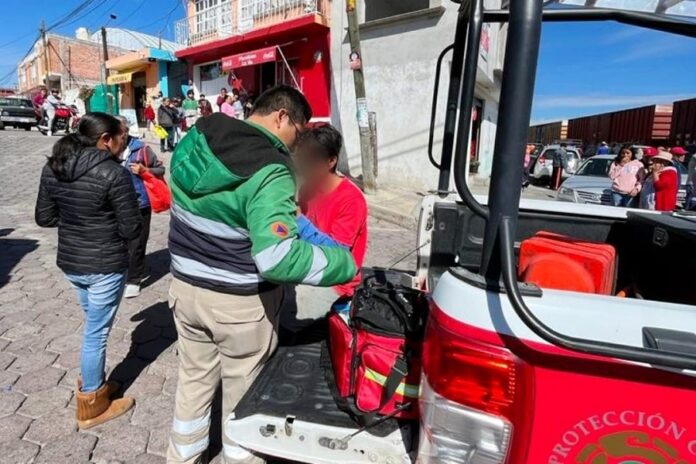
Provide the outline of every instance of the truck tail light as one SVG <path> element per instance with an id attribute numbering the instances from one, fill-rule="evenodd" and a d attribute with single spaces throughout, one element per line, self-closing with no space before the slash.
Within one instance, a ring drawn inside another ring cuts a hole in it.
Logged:
<path id="1" fill-rule="evenodd" d="M 521 415 L 525 407 L 523 395 L 528 388 L 520 383 L 525 381 L 524 364 L 507 349 L 465 337 L 447 328 L 447 318 L 437 308 L 433 308 L 426 335 L 423 357 L 423 378 L 421 396 L 421 436 L 419 450 L 419 463 L 448 462 L 466 464 L 502 464 L 508 462 L 509 451 L 515 425 L 522 425 Z"/>

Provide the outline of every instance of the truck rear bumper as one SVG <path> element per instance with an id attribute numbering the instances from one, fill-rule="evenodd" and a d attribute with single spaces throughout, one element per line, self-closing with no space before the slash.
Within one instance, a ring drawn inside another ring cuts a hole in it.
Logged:
<path id="1" fill-rule="evenodd" d="M 356 429 L 332 426 L 298 420 L 290 416 L 285 418 L 259 414 L 237 420 L 233 414 L 225 423 L 225 433 L 243 447 L 265 455 L 294 461 L 319 464 L 351 463 L 410 464 L 412 460 L 408 452 L 412 431 L 410 425 L 396 430 L 386 437 L 380 437 L 364 432 L 345 442 L 345 438 L 356 431 Z"/>
<path id="2" fill-rule="evenodd" d="M 326 365 L 322 360 L 322 342 L 301 345 L 279 347 L 240 402 L 235 411 L 225 422 L 223 431 L 231 440 L 252 451 L 277 458 L 309 463 L 357 463 L 405 464 L 412 462 L 410 453 L 417 440 L 418 424 L 413 421 L 397 421 L 392 419 L 360 433 L 349 439 L 345 438 L 358 431 L 358 426 L 347 413 L 339 409 L 329 387 L 325 374 Z"/>

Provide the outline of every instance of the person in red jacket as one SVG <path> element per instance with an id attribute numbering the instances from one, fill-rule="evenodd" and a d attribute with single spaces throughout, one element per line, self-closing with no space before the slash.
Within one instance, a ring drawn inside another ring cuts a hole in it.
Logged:
<path id="1" fill-rule="evenodd" d="M 298 226 L 302 238 L 307 222 L 317 229 L 325 238 L 327 244 L 344 247 L 351 251 L 357 267 L 361 268 L 367 251 L 368 235 L 368 212 L 367 203 L 362 192 L 351 180 L 337 172 L 338 157 L 342 147 L 342 136 L 332 125 L 320 123 L 304 134 L 297 144 L 294 161 L 302 185 L 298 197 L 299 209 Z M 294 288 L 287 289 L 286 299 L 281 317 L 281 327 L 290 332 L 299 332 L 308 321 L 324 316 L 331 309 L 341 312 L 347 311 L 352 297 L 361 281 L 361 274 L 359 273 L 348 283 L 330 288 L 319 288 L 300 285 Z"/>
<path id="2" fill-rule="evenodd" d="M 148 102 L 144 110 L 144 117 L 146 121 L 148 131 L 151 130 L 156 118 L 155 111 L 152 106 L 150 102 Z"/>
<path id="3" fill-rule="evenodd" d="M 680 182 L 678 171 L 673 165 L 672 156 L 670 153 L 662 151 L 652 158 L 653 166 L 651 174 L 655 192 L 655 210 L 660 211 L 672 211 L 676 208 L 677 194 Z"/>
<path id="4" fill-rule="evenodd" d="M 361 190 L 349 179 L 337 172 L 338 157 L 342 146 L 342 136 L 332 125 L 322 123 L 307 132 L 300 141 L 297 148 L 295 161 L 302 181 L 299 197 L 299 203 L 302 213 L 322 232 L 329 236 L 340 245 L 350 249 L 359 270 L 362 265 L 367 250 L 367 203 Z M 352 297 L 355 289 L 361 281 L 359 273 L 350 283 L 333 287 L 337 297 Z"/>

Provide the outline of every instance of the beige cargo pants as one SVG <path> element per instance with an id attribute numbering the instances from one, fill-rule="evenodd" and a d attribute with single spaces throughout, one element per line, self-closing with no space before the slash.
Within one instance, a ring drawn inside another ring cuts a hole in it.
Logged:
<path id="1" fill-rule="evenodd" d="M 239 296 L 215 292 L 190 285 L 174 278 L 170 290 L 169 305 L 173 312 L 178 336 L 178 352 L 179 366 L 173 423 L 167 457 L 167 463 L 202 463 L 208 447 L 212 400 L 218 385 L 222 380 L 223 463 L 263 464 L 263 460 L 239 446 L 224 433 L 224 421 L 234 409 L 277 346 L 278 317 L 283 293 L 282 288 L 251 296 Z"/>

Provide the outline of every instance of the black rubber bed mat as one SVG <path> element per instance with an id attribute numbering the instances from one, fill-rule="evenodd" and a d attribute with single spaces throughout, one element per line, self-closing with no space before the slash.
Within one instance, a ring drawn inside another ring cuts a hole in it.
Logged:
<path id="1" fill-rule="evenodd" d="M 339 409 L 327 381 L 327 368 L 322 351 L 322 341 L 309 344 L 290 346 L 281 346 L 264 368 L 255 382 L 242 399 L 235 411 L 236 420 L 258 414 L 282 418 L 294 416 L 296 420 L 338 427 L 357 429 L 359 427 L 349 414 Z M 399 420 L 388 420 L 369 430 L 372 435 L 385 436 L 399 428 Z"/>

